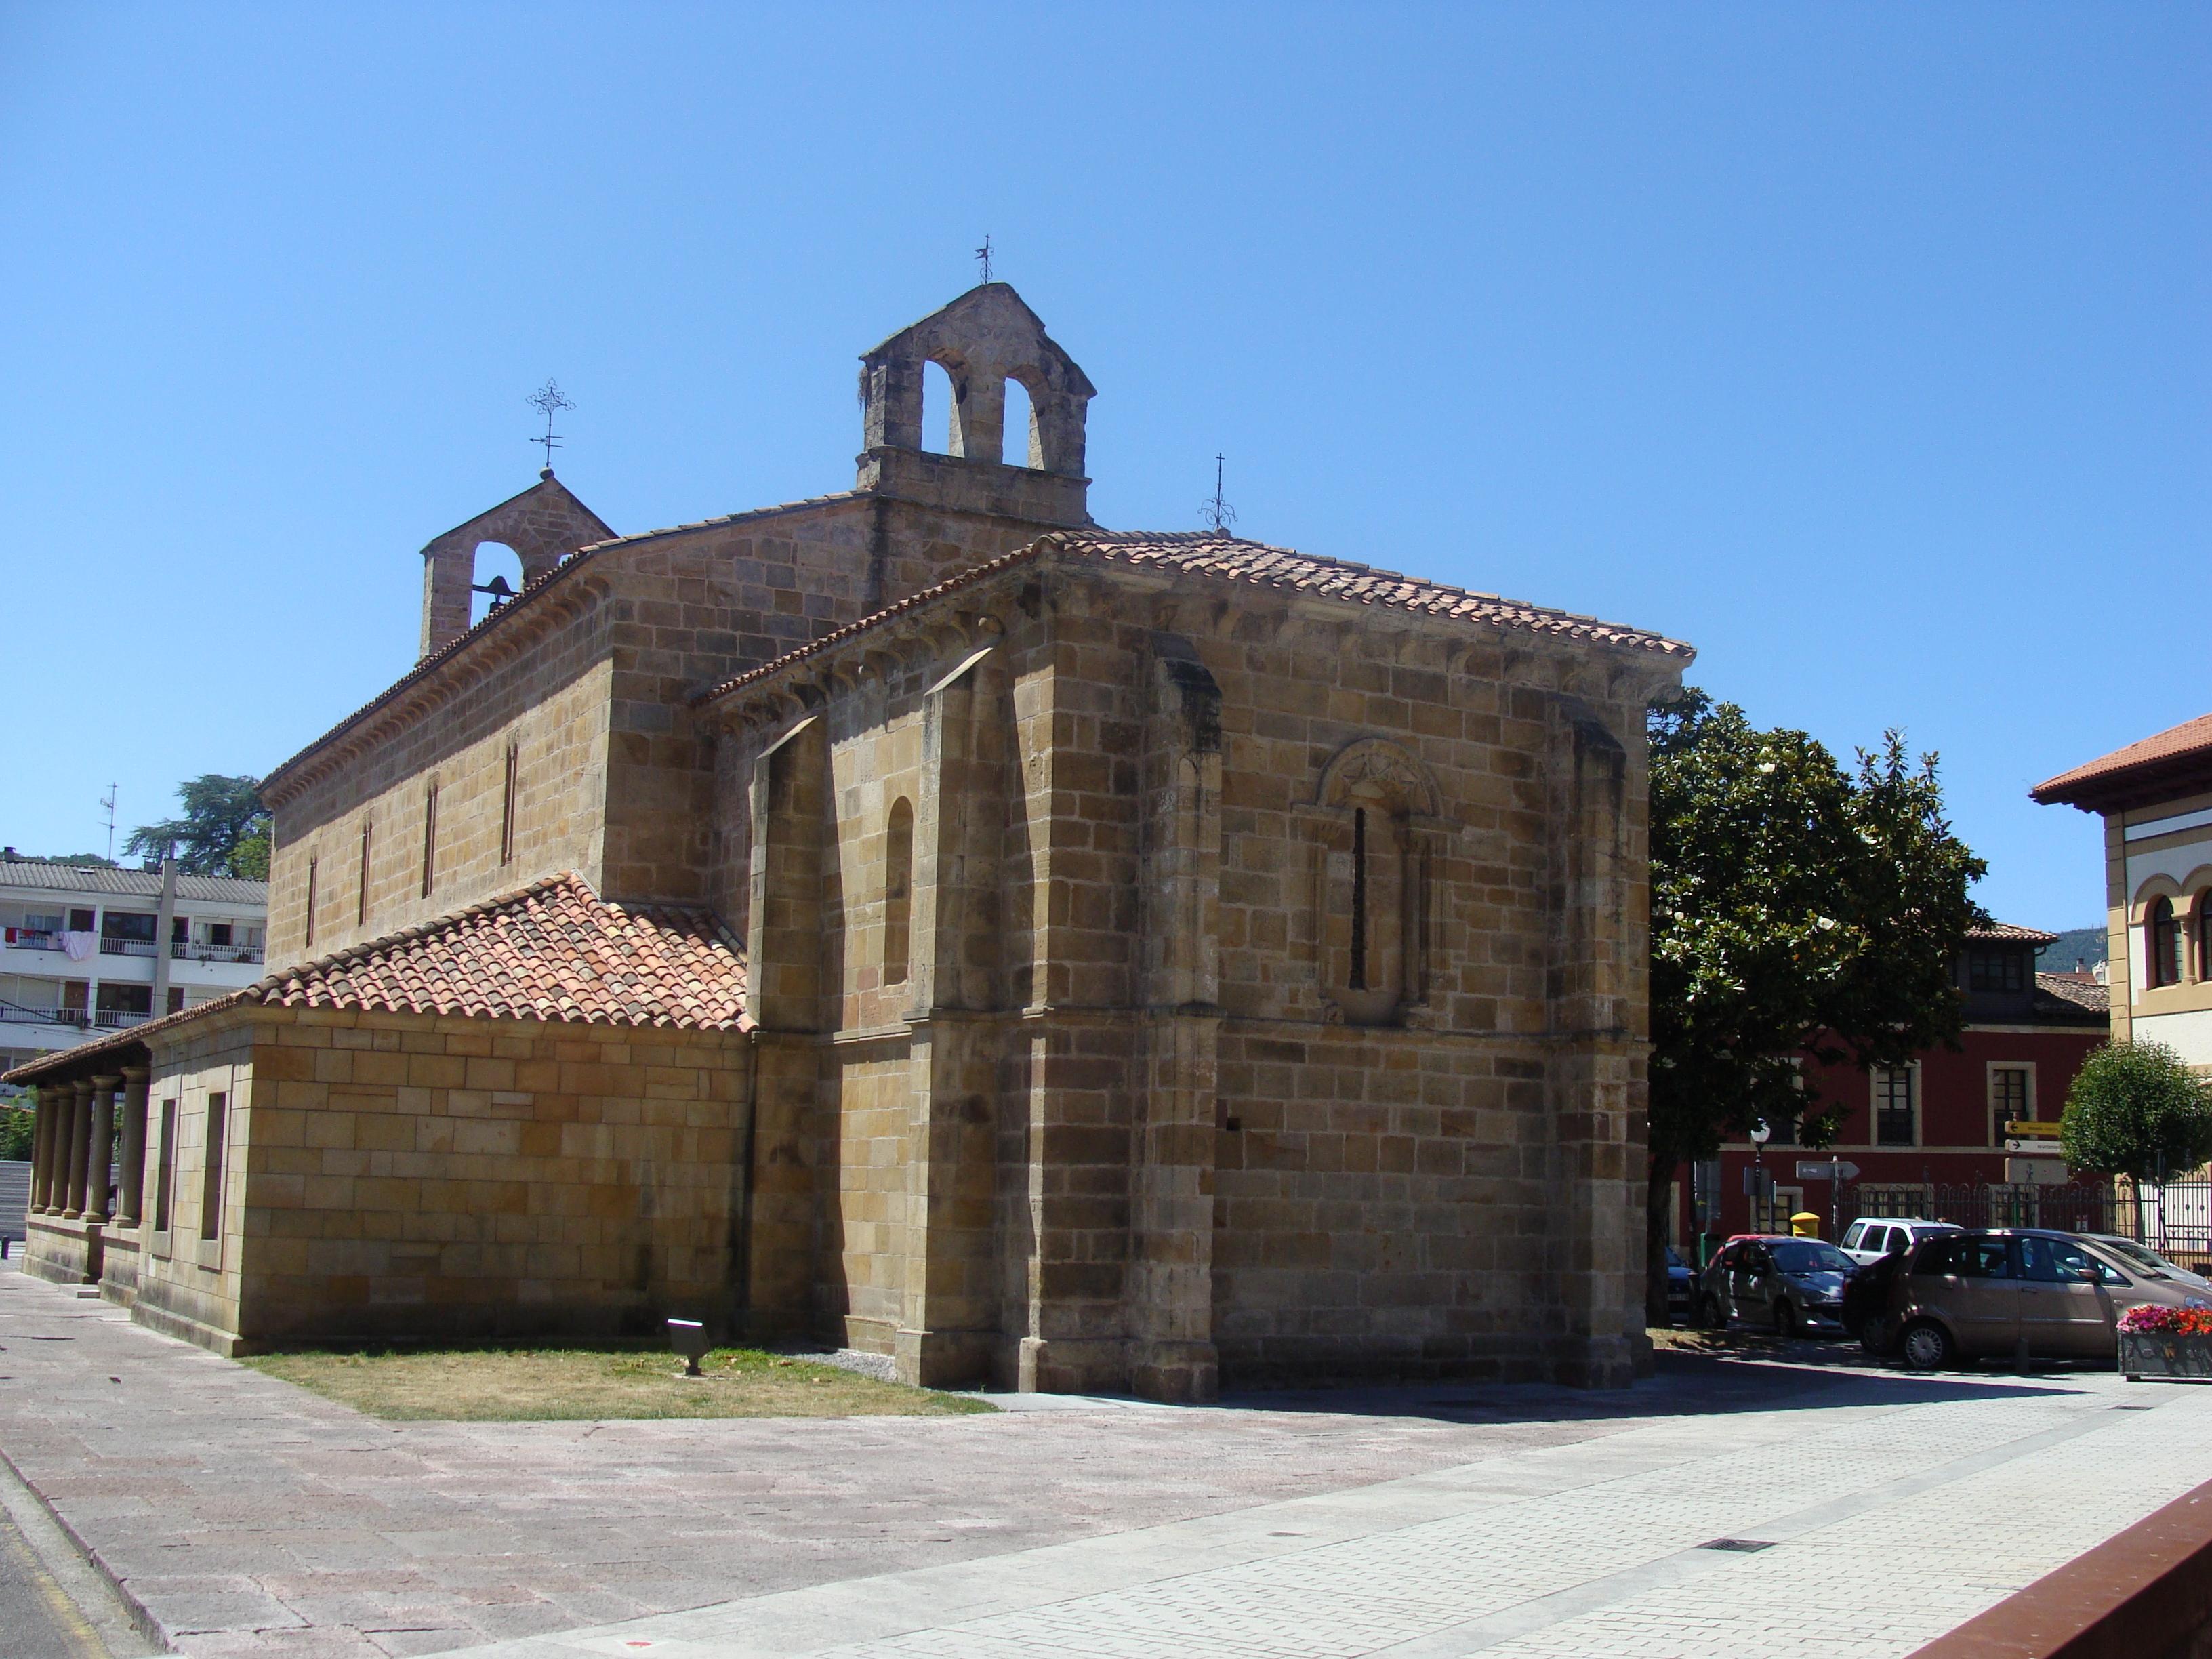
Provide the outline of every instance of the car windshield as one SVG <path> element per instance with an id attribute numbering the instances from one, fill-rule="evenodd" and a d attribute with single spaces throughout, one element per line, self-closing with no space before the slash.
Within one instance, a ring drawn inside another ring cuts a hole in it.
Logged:
<path id="1" fill-rule="evenodd" d="M 1668 1265 L 1671 1267 L 1681 1267 L 1685 1266 L 1682 1259 L 1672 1247 L 1668 1247 L 1666 1253 Z"/>
<path id="2" fill-rule="evenodd" d="M 1838 1249 L 1821 1241 L 1794 1240 L 1777 1243 L 1772 1249 L 1776 1268 L 1786 1274 L 1850 1271 L 1856 1265 Z"/>
<path id="3" fill-rule="evenodd" d="M 2176 1265 L 2147 1247 L 2130 1240 L 2100 1237 L 2094 1241 L 2108 1250 L 2142 1270 L 2148 1277 L 2165 1278 L 2172 1273 L 2181 1271 Z"/>

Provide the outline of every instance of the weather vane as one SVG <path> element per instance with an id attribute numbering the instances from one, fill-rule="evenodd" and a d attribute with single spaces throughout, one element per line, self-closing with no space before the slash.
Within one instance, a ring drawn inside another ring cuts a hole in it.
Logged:
<path id="1" fill-rule="evenodd" d="M 545 419 L 545 433 L 529 441 L 541 446 L 544 452 L 544 474 L 551 475 L 550 452 L 554 447 L 563 447 L 563 440 L 554 434 L 554 422 L 556 411 L 574 410 L 576 406 L 560 392 L 555 380 L 550 377 L 544 386 L 526 400 L 544 413 Z"/>
<path id="2" fill-rule="evenodd" d="M 1225 534 L 1237 521 L 1237 514 L 1223 496 L 1223 477 L 1225 457 L 1217 453 L 1216 489 L 1212 496 L 1202 503 L 1200 511 L 1201 520 L 1218 534 Z"/>
<path id="3" fill-rule="evenodd" d="M 982 283 L 987 285 L 993 282 L 991 236 L 987 233 L 984 243 L 974 252 L 973 257 L 977 260 L 981 267 Z"/>

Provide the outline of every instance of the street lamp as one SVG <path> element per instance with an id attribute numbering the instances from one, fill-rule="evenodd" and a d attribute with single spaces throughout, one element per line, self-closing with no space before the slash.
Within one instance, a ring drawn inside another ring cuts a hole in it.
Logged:
<path id="1" fill-rule="evenodd" d="M 1756 1203 L 1760 1206 L 1754 1222 L 1753 1231 L 1771 1231 L 1771 1199 L 1763 1169 L 1763 1152 L 1772 1133 L 1765 1118 L 1755 1120 L 1748 1135 L 1754 1150 L 1753 1191 Z M 1756 1218 L 1765 1219 L 1770 1224 L 1763 1228 L 1756 1225 Z"/>

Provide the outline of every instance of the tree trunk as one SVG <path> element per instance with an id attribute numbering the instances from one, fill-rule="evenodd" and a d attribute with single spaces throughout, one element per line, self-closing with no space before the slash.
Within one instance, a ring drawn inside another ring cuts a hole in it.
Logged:
<path id="1" fill-rule="evenodd" d="M 1665 1328 L 1670 1323 L 1668 1304 L 1668 1274 L 1666 1256 L 1672 1186 L 1675 1165 L 1655 1154 L 1649 1156 L 1647 1166 L 1647 1248 L 1646 1326 Z"/>

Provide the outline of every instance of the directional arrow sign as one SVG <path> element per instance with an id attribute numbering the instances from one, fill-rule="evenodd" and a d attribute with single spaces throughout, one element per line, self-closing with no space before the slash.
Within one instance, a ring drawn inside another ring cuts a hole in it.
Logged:
<path id="1" fill-rule="evenodd" d="M 1796 1164 L 1796 1176 L 1801 1180 L 1851 1181 L 1860 1175 L 1859 1165 L 1845 1160 L 1832 1161 L 1801 1161 Z"/>

